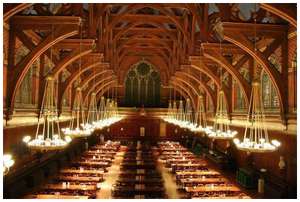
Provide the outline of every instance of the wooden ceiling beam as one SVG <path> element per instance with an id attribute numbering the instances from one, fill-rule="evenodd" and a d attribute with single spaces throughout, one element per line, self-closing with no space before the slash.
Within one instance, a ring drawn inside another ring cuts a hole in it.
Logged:
<path id="1" fill-rule="evenodd" d="M 174 20 L 173 22 L 168 16 L 162 15 L 158 15 L 140 14 L 127 14 L 122 16 L 122 21 L 131 21 L 129 22 L 136 21 L 138 19 L 145 22 L 146 23 L 150 21 L 155 21 L 161 23 L 167 23 L 174 24 Z M 115 20 L 114 19 L 118 18 L 119 14 L 112 14 L 111 17 L 111 21 Z M 184 21 L 183 20 L 183 17 L 181 17 L 175 16 L 177 17 L 173 17 L 180 22 Z"/>
<path id="2" fill-rule="evenodd" d="M 33 5 L 32 3 L 5 3 L 4 6 L 3 20 L 4 22 L 6 21 L 16 14 L 20 12 Z"/>
<path id="3" fill-rule="evenodd" d="M 213 105 L 216 106 L 216 93 L 211 90 L 203 81 L 201 81 L 192 74 L 190 73 L 186 73 L 186 71 L 184 70 L 180 71 L 178 71 L 175 73 L 175 77 L 176 76 L 183 79 L 184 80 L 188 80 L 188 81 L 192 80 L 196 82 L 197 83 L 197 91 L 198 89 L 197 95 L 200 95 L 200 88 L 198 88 L 198 86 L 199 86 L 205 90 L 206 94 L 208 94 L 211 99 L 212 100 L 214 101 Z M 226 93 L 225 92 L 225 98 L 228 105 L 228 98 Z"/>
<path id="4" fill-rule="evenodd" d="M 244 50 L 239 47 L 235 45 L 230 43 L 229 45 L 229 43 L 225 44 L 223 42 L 220 46 L 220 43 L 202 43 L 202 47 L 205 49 L 211 50 L 215 50 L 224 53 L 241 54 L 247 54 Z"/>
<path id="5" fill-rule="evenodd" d="M 11 25 L 80 25 L 81 23 L 81 19 L 80 17 L 70 16 L 13 16 L 10 21 Z"/>
<path id="6" fill-rule="evenodd" d="M 35 61 L 38 58 L 43 54 L 52 46 L 62 40 L 71 36 L 78 34 L 78 26 L 73 25 L 71 26 L 57 26 L 53 34 L 48 35 L 41 43 L 37 45 L 33 51 L 32 51 L 25 57 L 17 68 L 9 68 L 11 69 L 8 73 L 8 80 L 9 78 L 8 87 L 9 91 L 7 93 L 7 106 L 9 109 L 7 112 L 9 113 L 7 117 L 10 117 L 10 114 L 12 114 L 14 107 L 14 105 L 16 94 L 26 74 L 29 70 L 31 66 Z"/>
<path id="7" fill-rule="evenodd" d="M 65 49 L 72 49 L 77 48 L 81 45 L 83 48 L 86 47 L 91 47 L 95 44 L 95 40 L 93 39 L 66 39 L 62 41 L 61 42 L 56 44 L 54 47 L 54 48 Z"/>
<path id="8" fill-rule="evenodd" d="M 173 46 L 173 42 L 172 40 L 168 40 L 155 38 L 139 38 L 133 37 L 135 38 L 129 37 L 131 38 L 122 39 L 122 37 L 119 41 L 122 45 L 122 43 L 126 43 L 127 45 L 127 41 L 130 40 L 134 42 L 147 43 L 158 43 L 162 44 L 162 43 L 168 46 L 168 47 L 172 47 Z M 131 40 L 132 39 L 134 40 Z"/>
<path id="9" fill-rule="evenodd" d="M 261 35 L 266 36 L 270 35 L 275 36 L 281 35 L 286 33 L 288 29 L 288 26 L 284 25 L 267 24 L 249 23 L 245 23 L 227 22 L 222 22 L 223 30 L 224 28 L 224 33 L 227 32 L 236 32 L 240 33 L 242 32 L 249 35 L 254 36 L 254 32 L 256 28 L 256 30 L 257 34 Z"/>
<path id="10" fill-rule="evenodd" d="M 276 15 L 290 23 L 292 26 L 297 27 L 297 4 L 292 4 L 294 7 L 293 9 L 289 7 L 288 6 L 292 5 L 290 4 L 286 4 L 282 3 L 278 4 L 272 3 L 260 3 L 260 7 L 275 15 Z"/>
<path id="11" fill-rule="evenodd" d="M 138 27 L 134 27 L 136 28 L 132 28 L 126 33 L 131 34 L 143 34 L 152 33 L 156 35 L 160 35 L 165 33 L 166 29 L 160 28 L 154 28 Z M 177 34 L 177 30 L 175 28 L 174 30 L 170 29 L 171 30 L 166 30 L 170 33 L 173 33 L 174 35 Z M 113 31 L 118 32 L 124 29 L 122 28 L 113 28 Z"/>

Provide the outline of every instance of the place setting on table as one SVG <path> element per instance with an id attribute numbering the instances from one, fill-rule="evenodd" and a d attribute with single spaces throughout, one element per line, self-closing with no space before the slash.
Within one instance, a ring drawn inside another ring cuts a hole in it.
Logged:
<path id="1" fill-rule="evenodd" d="M 81 199 L 96 198 L 96 192 L 101 189 L 102 183 L 105 179 L 104 178 L 104 174 L 106 170 L 112 163 L 108 161 L 112 158 L 105 158 L 106 154 L 103 152 L 103 158 L 97 158 L 93 156 L 89 155 L 83 155 L 74 160 L 67 166 L 63 168 L 47 183 L 41 186 L 35 193 L 28 196 L 27 198 L 52 199 Z M 110 141 L 105 146 L 118 152 L 119 144 L 114 144 Z M 86 154 L 92 150 L 88 150 L 82 154 Z M 102 150 L 105 152 L 110 152 L 110 150 Z M 110 154 L 106 155 L 110 157 Z"/>
<path id="2" fill-rule="evenodd" d="M 160 159 L 167 159 L 163 162 L 165 167 L 169 169 L 173 176 L 175 174 L 176 183 L 180 189 L 184 190 L 189 198 L 249 198 L 240 188 L 233 184 L 227 179 L 223 177 L 221 173 L 215 170 L 210 168 L 205 159 L 197 157 L 194 154 L 186 153 L 189 157 L 188 159 L 184 156 L 183 152 L 187 152 L 186 148 L 176 142 L 160 142 L 158 148 L 160 151 Z"/>

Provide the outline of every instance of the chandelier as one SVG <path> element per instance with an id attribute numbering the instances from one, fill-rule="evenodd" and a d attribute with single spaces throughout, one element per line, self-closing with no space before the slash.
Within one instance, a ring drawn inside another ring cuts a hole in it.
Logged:
<path id="1" fill-rule="evenodd" d="M 219 91 L 217 97 L 217 106 L 215 118 L 213 127 L 212 129 L 207 131 L 207 135 L 209 138 L 216 139 L 231 139 L 235 137 L 238 131 L 234 131 L 230 130 L 229 125 L 229 119 L 227 111 L 227 106 L 225 102 L 225 96 L 224 92 L 222 88 L 223 81 L 222 72 L 222 67 L 220 67 L 220 86 Z M 220 53 L 222 56 L 221 47 L 221 39 L 220 42 Z"/>
<path id="2" fill-rule="evenodd" d="M 212 128 L 211 126 L 207 126 L 207 122 L 205 110 L 204 103 L 204 97 L 201 93 L 198 97 L 197 109 L 195 113 L 195 117 L 194 121 L 195 127 L 191 130 L 194 132 L 203 132 L 208 133 Z"/>
<path id="3" fill-rule="evenodd" d="M 208 133 L 212 128 L 211 126 L 207 126 L 207 122 L 205 108 L 204 101 L 204 97 L 201 91 L 200 94 L 198 97 L 197 109 L 195 112 L 194 123 L 195 121 L 195 126 L 196 127 L 192 128 L 192 132 L 201 132 Z M 202 83 L 202 74 L 200 71 L 200 83 Z"/>
<path id="4" fill-rule="evenodd" d="M 212 129 L 207 131 L 207 135 L 209 138 L 218 139 L 230 139 L 234 138 L 237 133 L 237 131 L 234 131 L 230 130 L 229 125 L 229 121 L 228 116 L 227 109 L 224 96 L 224 92 L 221 88 L 221 90 L 219 90 L 217 100 L 217 106 L 215 118 L 213 127 Z"/>
<path id="5" fill-rule="evenodd" d="M 184 108 L 184 103 L 182 99 L 180 99 L 178 108 L 177 109 L 177 104 L 175 99 L 176 97 L 175 93 L 174 92 L 174 96 L 173 107 L 171 99 L 169 101 L 167 113 L 167 115 L 162 117 L 161 118 L 165 121 L 172 124 L 179 126 L 179 127 L 191 130 L 195 130 L 194 129 L 196 126 L 194 122 L 193 115 L 192 107 L 191 105 L 191 101 L 188 97 L 186 100 L 186 103 Z"/>
<path id="6" fill-rule="evenodd" d="M 92 92 L 89 106 L 89 110 L 88 111 L 86 124 L 84 126 L 85 129 L 88 129 L 92 131 L 95 129 L 95 126 L 97 122 L 99 117 L 97 108 L 96 93 L 94 92 Z"/>
<path id="7" fill-rule="evenodd" d="M 10 169 L 10 166 L 11 168 L 14 164 L 15 163 L 12 157 L 12 155 L 8 154 L 4 154 L 3 157 L 3 171 L 4 175 L 8 174 L 8 173 Z"/>
<path id="8" fill-rule="evenodd" d="M 69 127 L 65 128 L 62 129 L 65 135 L 68 135 L 72 137 L 85 137 L 89 136 L 93 132 L 93 128 L 87 126 L 85 122 L 85 114 L 82 97 L 82 89 L 79 87 L 77 87 L 76 90 L 73 108 L 70 122 Z"/>
<path id="9" fill-rule="evenodd" d="M 95 128 L 101 129 L 105 127 L 107 127 L 121 120 L 123 118 L 119 115 L 118 108 L 117 99 L 117 95 L 114 96 L 116 96 L 115 100 L 112 98 L 113 99 L 107 98 L 106 101 L 104 96 L 101 97 L 98 116 L 99 117 L 98 121 L 94 124 L 95 126 Z"/>
<path id="10" fill-rule="evenodd" d="M 265 119 L 263 103 L 261 91 L 261 86 L 259 80 L 259 72 L 256 65 L 254 67 L 255 79 L 252 83 L 252 88 L 249 105 L 246 128 L 245 127 L 244 137 L 242 142 L 237 138 L 234 139 L 234 142 L 238 149 L 249 152 L 256 153 L 272 152 L 278 149 L 281 144 L 280 142 L 274 139 L 270 143 L 267 130 L 265 126 Z M 256 47 L 256 14 L 253 22 L 255 22 L 254 31 L 255 35 L 254 36 L 254 51 L 256 52 L 257 48 Z M 255 12 L 256 10 L 256 3 L 255 5 Z"/>
<path id="11" fill-rule="evenodd" d="M 260 84 L 257 80 L 252 83 L 252 90 L 250 100 L 246 126 L 242 143 L 239 139 L 235 138 L 234 142 L 238 149 L 241 150 L 255 153 L 272 152 L 276 150 L 282 144 L 276 140 L 272 140 L 270 144 L 268 136 L 268 132 L 265 126 L 264 117 L 265 119 L 263 105 Z"/>
<path id="12" fill-rule="evenodd" d="M 88 126 L 90 125 L 86 125 L 84 106 L 83 101 L 82 94 L 82 90 L 80 86 L 81 84 L 81 73 L 82 59 L 80 54 L 79 63 L 79 70 L 78 85 L 76 89 L 74 101 L 71 118 L 70 122 L 69 127 L 65 128 L 62 129 L 65 135 L 68 135 L 72 137 L 85 137 L 90 136 L 94 129 Z M 82 45 L 82 24 L 80 27 L 80 53 L 81 55 Z"/>
<path id="13" fill-rule="evenodd" d="M 41 109 L 38 121 L 37 129 L 35 138 L 31 140 L 31 136 L 26 136 L 22 139 L 30 149 L 43 151 L 63 149 L 65 147 L 66 147 L 71 140 L 70 136 L 65 136 L 65 139 L 62 139 L 60 133 L 59 121 L 58 116 L 58 112 L 56 106 L 54 80 L 52 76 L 48 76 L 46 79 L 46 85 L 42 102 Z M 43 126 L 41 134 L 40 132 L 40 126 L 42 121 L 43 119 Z"/>
<path id="14" fill-rule="evenodd" d="M 95 79 L 96 75 L 95 66 L 93 68 L 93 80 L 94 92 L 91 93 L 90 101 L 89 103 L 87 117 L 86 123 L 83 126 L 84 129 L 92 131 L 91 132 L 91 133 L 95 130 L 97 121 L 99 120 L 99 117 L 97 108 L 97 104 L 95 88 Z M 95 63 L 95 57 L 93 57 L 93 63 Z M 97 47 L 95 46 L 92 48 L 94 49 Z"/>

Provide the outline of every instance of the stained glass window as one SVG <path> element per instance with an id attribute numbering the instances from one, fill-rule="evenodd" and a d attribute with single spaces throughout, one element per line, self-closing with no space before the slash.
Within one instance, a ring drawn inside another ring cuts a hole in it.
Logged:
<path id="1" fill-rule="evenodd" d="M 159 73 L 153 69 L 152 65 L 146 62 L 142 61 L 130 68 L 125 81 L 126 90 L 125 91 L 125 105 L 132 107 L 142 107 L 140 106 L 149 107 L 159 107 L 160 103 L 160 88 L 161 84 L 160 77 Z"/>
<path id="2" fill-rule="evenodd" d="M 263 71 L 262 74 L 261 79 L 262 93 L 262 97 L 264 105 L 264 108 L 267 109 L 275 110 L 279 109 L 279 99 L 275 88 L 268 74 Z"/>

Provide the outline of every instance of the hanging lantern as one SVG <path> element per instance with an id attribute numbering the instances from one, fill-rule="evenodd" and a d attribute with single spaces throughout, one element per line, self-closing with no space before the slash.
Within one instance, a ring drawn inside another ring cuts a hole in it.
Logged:
<path id="1" fill-rule="evenodd" d="M 281 144 L 279 141 L 275 140 L 270 141 L 268 137 L 268 132 L 265 126 L 264 118 L 265 118 L 262 98 L 260 84 L 258 81 L 252 82 L 252 90 L 249 105 L 246 128 L 245 127 L 244 137 L 241 143 L 239 139 L 235 138 L 234 141 L 235 144 L 239 150 L 255 153 L 272 152 L 278 149 Z"/>
<path id="2" fill-rule="evenodd" d="M 219 90 L 217 100 L 217 106 L 214 124 L 213 129 L 207 131 L 207 134 L 209 138 L 218 139 L 232 139 L 237 133 L 237 131 L 234 131 L 230 130 L 229 125 L 229 120 L 227 111 L 227 107 L 225 101 L 224 92 L 221 88 L 221 90 Z"/>
<path id="3" fill-rule="evenodd" d="M 98 119 L 97 103 L 96 100 L 96 94 L 94 91 L 91 95 L 91 97 L 89 107 L 87 118 L 86 124 L 85 124 L 84 128 L 86 129 L 90 129 L 92 132 L 95 128 L 95 124 L 97 123 Z"/>
<path id="4" fill-rule="evenodd" d="M 204 104 L 204 98 L 202 94 L 198 96 L 198 109 L 195 114 L 195 125 L 196 125 L 193 131 L 196 132 L 203 132 L 208 133 L 212 128 L 211 126 L 207 126 L 207 122 L 205 109 Z"/>
<path id="5" fill-rule="evenodd" d="M 190 130 L 194 130 L 195 126 L 193 120 L 193 112 L 190 99 L 188 98 L 186 102 L 185 113 L 185 118 L 184 122 L 185 128 L 189 129 Z"/>
<path id="6" fill-rule="evenodd" d="M 103 96 L 101 96 L 99 108 L 98 113 L 98 120 L 95 125 L 97 127 L 95 128 L 102 129 L 104 127 L 103 124 L 103 122 L 105 118 L 105 97 Z"/>
<path id="7" fill-rule="evenodd" d="M 173 115 L 172 110 L 173 112 L 172 106 L 172 102 L 170 99 L 169 102 L 168 107 L 167 114 L 164 118 L 163 116 L 163 120 L 167 122 L 171 122 L 172 120 L 172 113 Z"/>
<path id="8" fill-rule="evenodd" d="M 54 80 L 52 76 L 48 76 L 46 79 L 46 84 L 39 118 L 35 138 L 31 140 L 31 136 L 26 136 L 22 139 L 30 149 L 35 150 L 45 151 L 52 150 L 56 150 L 65 148 L 71 140 L 70 136 L 65 136 L 64 140 L 61 138 L 60 131 L 57 107 L 56 104 L 55 95 Z M 43 124 L 42 131 L 40 134 L 40 125 Z M 43 123 L 42 122 L 43 119 Z"/>
<path id="9" fill-rule="evenodd" d="M 90 136 L 93 130 L 92 128 L 85 127 L 86 125 L 85 114 L 82 97 L 82 90 L 79 86 L 78 88 L 77 86 L 76 91 L 74 102 L 72 113 L 72 118 L 71 118 L 69 127 L 65 128 L 62 129 L 65 135 L 68 135 L 72 137 L 85 137 Z"/>

